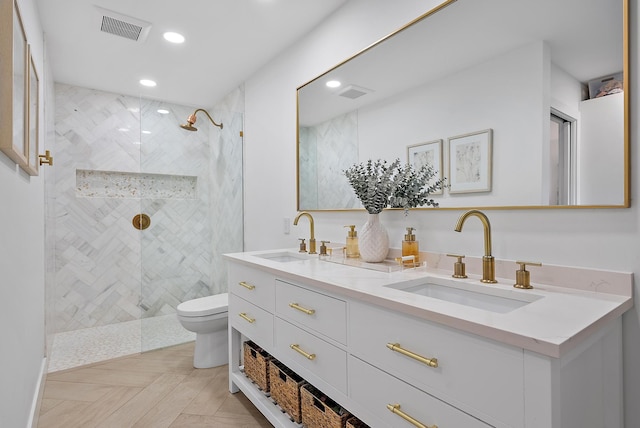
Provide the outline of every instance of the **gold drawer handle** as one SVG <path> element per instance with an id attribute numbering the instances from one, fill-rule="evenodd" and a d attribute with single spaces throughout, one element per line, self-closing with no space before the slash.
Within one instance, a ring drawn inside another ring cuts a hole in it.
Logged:
<path id="1" fill-rule="evenodd" d="M 400 410 L 401 407 L 400 404 L 388 404 L 387 409 L 393 413 L 399 416 L 416 427 L 421 428 L 438 428 L 437 425 L 430 426 L 423 424 L 417 420 Z"/>
<path id="2" fill-rule="evenodd" d="M 301 349 L 298 344 L 291 344 L 290 347 L 292 349 L 304 356 L 306 358 L 310 360 L 314 360 L 316 357 L 316 355 L 314 354 L 310 354 Z"/>
<path id="3" fill-rule="evenodd" d="M 290 307 L 298 310 L 308 315 L 312 315 L 316 312 L 315 311 L 314 309 L 308 309 L 301 306 L 296 303 L 292 303 L 294 302 L 290 303 L 289 304 Z"/>
<path id="4" fill-rule="evenodd" d="M 242 281 L 238 284 L 250 290 L 254 290 L 255 288 L 255 286 L 248 283 L 244 281 Z"/>
<path id="5" fill-rule="evenodd" d="M 255 321 L 255 319 L 254 318 L 250 318 L 246 313 L 239 313 L 239 316 L 245 320 L 250 323 L 254 323 Z"/>
<path id="6" fill-rule="evenodd" d="M 430 367 L 434 368 L 438 368 L 438 362 L 437 358 L 427 358 L 405 349 L 401 347 L 399 343 L 389 343 L 385 346 L 391 350 L 416 360 Z"/>

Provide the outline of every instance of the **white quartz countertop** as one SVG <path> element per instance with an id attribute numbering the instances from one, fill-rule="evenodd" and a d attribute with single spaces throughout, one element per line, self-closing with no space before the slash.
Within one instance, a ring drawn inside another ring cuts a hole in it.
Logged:
<path id="1" fill-rule="evenodd" d="M 484 337 L 556 358 L 561 357 L 606 324 L 619 317 L 633 306 L 631 273 L 605 271 L 556 266 L 547 269 L 547 275 L 539 275 L 554 285 L 536 283 L 532 278 L 533 290 L 521 290 L 513 287 L 513 278 L 498 278 L 498 284 L 484 284 L 479 281 L 480 276 L 468 273 L 469 279 L 451 279 L 451 270 L 439 269 L 436 262 L 419 268 L 385 272 L 344 265 L 323 260 L 319 256 L 303 255 L 298 259 L 288 258 L 290 261 L 279 261 L 263 257 L 270 254 L 297 254 L 293 249 L 277 250 L 224 254 L 228 260 L 263 270 L 285 280 L 311 285 L 320 290 L 374 304 L 420 318 L 442 324 Z M 408 284 L 419 284 L 429 277 L 444 282 L 450 282 L 457 288 L 529 302 L 522 306 L 503 313 L 416 294 L 396 288 Z M 566 279 L 568 286 L 561 286 Z"/>

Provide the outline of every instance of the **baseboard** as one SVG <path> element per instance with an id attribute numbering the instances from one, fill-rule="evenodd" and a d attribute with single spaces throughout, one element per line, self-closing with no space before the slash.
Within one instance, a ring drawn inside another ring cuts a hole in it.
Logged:
<path id="1" fill-rule="evenodd" d="M 41 365 L 40 374 L 37 386 L 35 389 L 28 423 L 27 424 L 27 428 L 36 428 L 38 424 L 38 420 L 44 391 L 46 375 L 47 375 L 47 358 L 45 357 L 42 361 Z"/>

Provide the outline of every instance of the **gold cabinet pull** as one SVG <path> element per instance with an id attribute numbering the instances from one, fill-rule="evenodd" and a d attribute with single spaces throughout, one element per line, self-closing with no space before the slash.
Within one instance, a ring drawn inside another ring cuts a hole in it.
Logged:
<path id="1" fill-rule="evenodd" d="M 255 286 L 244 281 L 242 281 L 238 284 L 250 290 L 254 290 L 255 288 Z"/>
<path id="2" fill-rule="evenodd" d="M 399 416 L 416 427 L 421 428 L 438 428 L 437 425 L 428 426 L 420 422 L 414 418 L 400 410 L 401 408 L 400 404 L 388 404 L 387 409 L 393 413 Z"/>
<path id="3" fill-rule="evenodd" d="M 290 347 L 292 349 L 304 356 L 306 358 L 310 360 L 313 360 L 317 357 L 315 356 L 317 355 L 308 353 L 301 349 L 298 344 L 291 344 Z"/>
<path id="4" fill-rule="evenodd" d="M 424 357 L 420 355 L 405 349 L 401 347 L 400 343 L 389 343 L 385 346 L 391 350 L 416 360 L 430 367 L 434 368 L 438 368 L 438 362 L 437 358 L 430 358 Z"/>
<path id="5" fill-rule="evenodd" d="M 297 303 L 291 302 L 293 303 L 289 303 L 289 305 L 290 307 L 298 310 L 308 315 L 312 315 L 316 312 L 315 311 L 314 309 L 308 309 L 301 306 Z"/>
<path id="6" fill-rule="evenodd" d="M 239 313 L 239 316 L 245 320 L 250 323 L 254 323 L 255 321 L 255 319 L 248 316 L 247 315 L 246 313 Z"/>

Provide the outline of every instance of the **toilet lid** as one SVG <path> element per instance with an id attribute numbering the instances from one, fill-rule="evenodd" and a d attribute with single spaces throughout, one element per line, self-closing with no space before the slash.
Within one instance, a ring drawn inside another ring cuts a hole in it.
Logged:
<path id="1" fill-rule="evenodd" d="M 181 303 L 177 307 L 177 314 L 184 316 L 192 316 L 190 317 L 212 315 L 228 311 L 228 293 L 220 294 L 198 298 Z"/>

